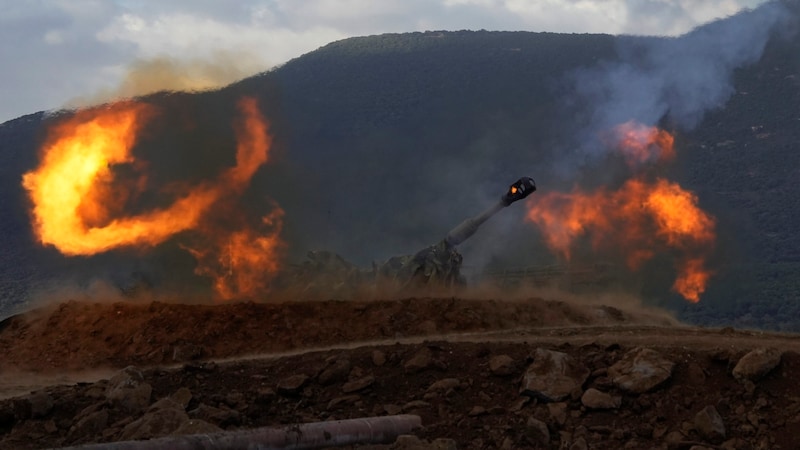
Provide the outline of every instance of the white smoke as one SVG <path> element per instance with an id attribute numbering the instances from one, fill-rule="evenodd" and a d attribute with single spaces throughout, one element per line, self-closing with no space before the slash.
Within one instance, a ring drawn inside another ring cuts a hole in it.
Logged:
<path id="1" fill-rule="evenodd" d="M 594 136 L 615 126 L 633 119 L 648 125 L 654 125 L 665 118 L 673 125 L 685 130 L 695 127 L 709 110 L 722 107 L 734 92 L 733 77 L 734 69 L 758 62 L 768 41 L 777 29 L 788 22 L 789 12 L 782 2 L 771 1 L 754 10 L 745 10 L 731 17 L 707 24 L 677 38 L 655 38 L 622 36 L 617 39 L 617 52 L 620 60 L 576 72 L 572 77 L 579 101 L 591 107 L 587 131 Z M 598 149 L 583 149 L 590 153 Z M 590 138 L 583 141 L 596 141 Z"/>

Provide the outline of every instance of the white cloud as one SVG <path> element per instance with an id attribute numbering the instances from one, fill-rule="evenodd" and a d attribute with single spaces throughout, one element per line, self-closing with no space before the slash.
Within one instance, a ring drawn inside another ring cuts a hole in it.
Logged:
<path id="1" fill-rule="evenodd" d="M 298 30 L 275 26 L 261 26 L 258 22 L 244 23 L 223 22 L 207 17 L 197 16 L 184 13 L 177 13 L 149 19 L 130 14 L 125 14 L 115 19 L 97 34 L 99 41 L 111 43 L 130 43 L 135 45 L 137 56 L 141 58 L 153 58 L 167 55 L 179 58 L 183 57 L 202 58 L 223 51 L 253 55 L 260 58 L 266 66 L 261 70 L 266 70 L 271 65 L 281 63 L 304 52 L 310 51 L 329 41 L 344 38 L 345 34 L 332 28 L 316 27 Z"/>
<path id="2" fill-rule="evenodd" d="M 264 69 L 317 48 L 329 42 L 351 36 L 410 31 L 476 29 L 676 35 L 715 18 L 731 15 L 743 7 L 754 7 L 765 0 L 516 0 L 244 0 L 233 2 L 210 0 L 173 0 L 169 2 L 134 0 L 34 0 L 28 1 L 0 0 L 0 58 L 5 64 L 0 74 L 0 122 L 37 110 L 57 108 L 73 98 L 112 88 L 122 80 L 128 65 L 143 59 L 163 57 L 195 61 L 225 52 L 250 56 Z"/>

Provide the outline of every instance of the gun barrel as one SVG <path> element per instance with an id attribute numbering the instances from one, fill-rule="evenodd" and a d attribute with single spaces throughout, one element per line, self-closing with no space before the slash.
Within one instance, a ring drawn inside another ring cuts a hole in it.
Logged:
<path id="1" fill-rule="evenodd" d="M 445 242 L 452 247 L 460 244 L 473 235 L 482 224 L 499 211 L 504 208 L 517 201 L 525 198 L 537 189 L 534 180 L 529 177 L 523 177 L 509 187 L 508 191 L 500 198 L 499 202 L 492 206 L 475 217 L 467 219 L 449 232 L 445 238 Z"/>

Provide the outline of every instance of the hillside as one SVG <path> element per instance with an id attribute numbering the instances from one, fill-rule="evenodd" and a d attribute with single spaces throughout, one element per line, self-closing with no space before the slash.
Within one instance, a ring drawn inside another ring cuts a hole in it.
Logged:
<path id="1" fill-rule="evenodd" d="M 716 43 L 704 36 L 727 35 L 730 29 L 753 30 L 752 46 L 724 61 L 730 69 L 690 93 L 698 98 L 711 87 L 720 86 L 720 94 L 694 110 L 674 99 L 687 94 L 673 85 L 674 95 L 634 118 L 656 122 L 675 133 L 678 161 L 664 173 L 698 195 L 701 206 L 716 218 L 719 237 L 713 258 L 715 275 L 699 305 L 687 304 L 669 291 L 669 269 L 659 260 L 635 274 L 624 272 L 616 286 L 641 296 L 647 303 L 670 307 L 683 319 L 694 323 L 800 331 L 796 306 L 800 304 L 800 239 L 795 231 L 799 213 L 797 108 L 800 98 L 799 60 L 800 38 L 788 32 L 797 21 L 797 2 L 787 1 L 775 28 L 757 28 L 774 18 L 767 7 L 703 27 L 679 39 L 516 32 L 461 31 L 397 34 L 354 38 L 335 42 L 274 69 L 218 91 L 193 94 L 162 93 L 143 99 L 163 110 L 157 129 L 136 149 L 154 170 L 149 180 L 166 184 L 203 179 L 233 161 L 233 133 L 229 125 L 237 97 L 257 96 L 270 122 L 274 140 L 271 163 L 258 172 L 243 200 L 258 214 L 274 200 L 286 211 L 283 237 L 288 241 L 288 261 L 298 262 L 308 250 L 329 249 L 360 265 L 415 251 L 442 238 L 450 228 L 494 202 L 508 183 L 525 174 L 536 178 L 540 193 L 617 181 L 614 165 L 596 157 L 596 132 L 619 115 L 637 116 L 608 99 L 598 99 L 593 83 L 627 64 L 660 65 L 636 55 L 673 55 L 674 69 L 656 74 L 690 84 L 700 42 Z M 142 277 L 158 291 L 201 296 L 209 290 L 209 281 L 193 274 L 195 261 L 181 250 L 181 236 L 147 253 L 116 251 L 94 257 L 66 258 L 34 244 L 20 175 L 36 166 L 36 152 L 45 136 L 45 127 L 59 117 L 39 113 L 0 125 L 0 193 L 3 259 L 0 266 L 0 301 L 6 316 L 43 291 L 59 299 L 92 289 L 98 282 L 122 288 Z M 549 252 L 536 228 L 524 221 L 524 207 L 506 209 L 461 248 L 466 264 L 476 277 L 485 270 L 569 264 Z M 586 255 L 569 265 L 618 264 L 610 255 Z M 623 100 L 646 106 L 646 97 L 634 96 Z M 766 33 L 763 52 L 757 47 L 761 34 Z"/>

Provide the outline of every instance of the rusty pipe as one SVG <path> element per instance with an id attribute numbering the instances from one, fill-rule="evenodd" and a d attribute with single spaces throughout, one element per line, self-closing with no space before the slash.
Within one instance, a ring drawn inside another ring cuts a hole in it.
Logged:
<path id="1" fill-rule="evenodd" d="M 399 435 L 408 434 L 421 427 L 421 418 L 416 415 L 395 415 L 289 425 L 281 427 L 267 427 L 249 430 L 178 436 L 171 436 L 141 441 L 126 441 L 111 443 L 92 444 L 62 448 L 61 450 L 207 450 L 240 449 L 266 450 L 271 449 L 314 449 L 359 444 L 385 444 L 393 442 Z"/>

